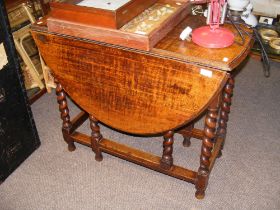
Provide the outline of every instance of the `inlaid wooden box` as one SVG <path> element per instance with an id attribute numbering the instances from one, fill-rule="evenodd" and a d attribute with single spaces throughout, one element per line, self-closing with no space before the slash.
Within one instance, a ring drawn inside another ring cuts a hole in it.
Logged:
<path id="1" fill-rule="evenodd" d="M 149 51 L 154 46 L 169 32 L 190 13 L 190 4 L 189 0 L 158 0 L 148 8 L 118 29 L 115 28 L 103 27 L 92 24 L 84 23 L 82 16 L 80 22 L 78 16 L 76 21 L 65 20 L 68 18 L 56 16 L 53 11 L 47 21 L 48 30 L 52 32 L 69 35 L 82 38 L 118 45 L 126 47 Z M 71 5 L 74 10 L 77 6 L 80 10 L 80 6 Z"/>
<path id="2" fill-rule="evenodd" d="M 117 29 L 121 27 L 156 2 L 158 0 L 68 0 L 61 2 L 50 2 L 51 12 L 51 16 L 62 20 L 97 26 L 115 29 Z"/>

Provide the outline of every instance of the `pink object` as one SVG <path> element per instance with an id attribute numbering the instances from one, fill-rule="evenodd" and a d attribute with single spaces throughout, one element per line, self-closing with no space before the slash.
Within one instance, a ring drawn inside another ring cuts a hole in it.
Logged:
<path id="1" fill-rule="evenodd" d="M 193 42 L 203 47 L 210 48 L 224 48 L 229 46 L 233 44 L 234 40 L 234 34 L 230 31 L 228 29 L 222 28 L 219 27 L 222 19 L 222 24 L 224 21 L 227 4 L 227 0 L 211 0 L 211 2 L 208 7 L 209 12 L 208 10 L 207 24 L 209 24 L 209 26 L 205 26 L 197 29 L 192 33 L 192 38 Z M 201 0 L 195 0 L 194 1 L 198 2 Z"/>
<path id="2" fill-rule="evenodd" d="M 208 26 L 204 26 L 194 30 L 192 34 L 192 41 L 198 45 L 207 48 L 224 48 L 229 46 L 233 44 L 234 42 L 234 34 L 229 30 L 224 28 L 220 28 L 212 29 Z"/>

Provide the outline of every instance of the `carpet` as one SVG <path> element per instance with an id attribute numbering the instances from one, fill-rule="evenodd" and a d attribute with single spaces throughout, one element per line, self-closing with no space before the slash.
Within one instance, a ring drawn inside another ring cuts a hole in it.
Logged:
<path id="1" fill-rule="evenodd" d="M 76 144 L 77 148 L 75 152 L 68 152 L 66 144 L 63 140 L 61 132 L 61 122 L 54 93 L 45 95 L 32 105 L 32 109 L 42 145 L 0 186 L 0 210 L 44 210 L 55 209 L 59 210 L 98 209 L 146 209 L 156 210 L 169 209 L 188 209 L 192 210 L 205 209 L 209 210 L 228 209 L 255 209 L 266 210 L 280 209 L 280 145 L 279 141 L 280 131 L 280 63 L 272 63 L 271 77 L 266 79 L 263 75 L 261 62 L 250 59 L 236 77 L 236 83 L 226 142 L 222 158 L 217 160 L 210 177 L 206 195 L 203 200 L 197 200 L 194 195 L 195 191 L 194 185 L 156 172 L 106 154 L 102 162 L 95 161 L 94 154 L 91 149 L 82 145 Z M 138 148 L 145 151 L 161 155 L 162 147 L 162 138 L 149 138 L 131 137 L 114 131 L 104 126 L 100 126 L 103 136 Z M 190 149 L 182 146 L 182 136 L 175 134 L 174 161 L 176 165 L 182 165 L 197 171 L 199 164 L 199 154 L 201 142 L 193 139 Z M 79 111 L 73 103 L 69 102 L 72 116 Z M 89 122 L 79 129 L 90 134 Z M 197 123 L 197 127 L 202 127 L 202 119 Z"/>

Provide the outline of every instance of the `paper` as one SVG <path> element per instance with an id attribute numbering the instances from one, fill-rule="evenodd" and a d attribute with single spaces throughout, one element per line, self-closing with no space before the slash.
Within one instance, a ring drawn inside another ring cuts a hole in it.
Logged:
<path id="1" fill-rule="evenodd" d="M 76 5 L 83 6 L 97 8 L 102 9 L 114 11 L 121 7 L 127 3 L 131 1 L 132 0 L 84 0 L 79 3 Z"/>
<path id="2" fill-rule="evenodd" d="M 0 46 L 0 71 L 8 62 L 7 57 L 4 47 L 3 43 L 1 43 Z"/>
<path id="3" fill-rule="evenodd" d="M 210 70 L 204 69 L 200 69 L 200 74 L 210 78 L 212 78 L 212 76 L 213 72 Z"/>

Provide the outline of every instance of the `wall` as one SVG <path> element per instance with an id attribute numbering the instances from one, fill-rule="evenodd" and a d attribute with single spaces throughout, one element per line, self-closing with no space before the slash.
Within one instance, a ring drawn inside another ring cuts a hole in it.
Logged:
<path id="1" fill-rule="evenodd" d="M 251 0 L 251 1 L 254 6 L 254 13 L 267 16 L 276 17 L 278 15 L 280 15 L 280 0 Z"/>

